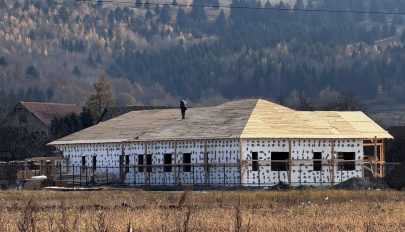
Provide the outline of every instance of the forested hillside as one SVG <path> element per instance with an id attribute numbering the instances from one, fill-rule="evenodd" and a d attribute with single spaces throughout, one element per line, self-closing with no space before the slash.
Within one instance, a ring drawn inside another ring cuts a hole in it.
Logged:
<path id="1" fill-rule="evenodd" d="M 234 0 L 230 2 L 213 0 L 169 1 L 158 4 L 152 0 L 127 2 L 26 0 L 0 0 L 0 84 L 1 112 L 5 112 L 18 100 L 36 100 L 83 103 L 90 93 L 92 82 L 103 73 L 109 74 L 118 104 L 177 104 L 179 98 L 184 98 L 196 104 L 214 104 L 228 99 L 252 97 L 268 98 L 292 105 L 304 96 L 319 107 L 326 107 L 335 97 L 356 94 L 362 101 L 379 105 L 396 105 L 405 103 L 405 51 L 404 14 L 383 14 L 374 12 L 405 12 L 405 0 L 318 0 L 278 2 L 262 2 L 255 0 Z M 375 13 L 337 13 L 321 11 L 296 11 L 292 9 L 354 11 Z M 208 4 L 215 7 L 201 7 Z"/>

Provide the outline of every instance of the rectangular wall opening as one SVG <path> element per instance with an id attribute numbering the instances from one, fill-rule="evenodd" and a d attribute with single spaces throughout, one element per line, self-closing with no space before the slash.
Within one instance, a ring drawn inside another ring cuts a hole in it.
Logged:
<path id="1" fill-rule="evenodd" d="M 146 159 L 146 165 L 147 165 L 146 169 L 148 169 L 145 171 L 149 172 L 152 172 L 152 154 L 147 154 Z"/>
<path id="2" fill-rule="evenodd" d="M 130 160 L 129 155 L 125 155 L 125 173 L 129 173 L 129 168 Z"/>
<path id="3" fill-rule="evenodd" d="M 341 160 L 339 161 L 338 162 L 338 170 L 346 171 L 350 171 L 355 170 L 355 152 L 338 152 L 338 160 Z"/>
<path id="4" fill-rule="evenodd" d="M 164 154 L 164 172 L 172 172 L 172 154 Z"/>
<path id="5" fill-rule="evenodd" d="M 322 161 L 318 161 L 322 159 L 322 153 L 320 152 L 313 152 L 313 160 L 314 158 L 313 165 L 313 171 L 322 171 Z"/>
<path id="6" fill-rule="evenodd" d="M 375 151 L 374 146 L 365 146 L 364 145 L 363 150 L 364 157 L 374 157 L 374 153 Z M 381 156 L 380 155 L 380 145 L 377 145 L 376 154 L 377 152 L 377 157 Z"/>
<path id="7" fill-rule="evenodd" d="M 258 152 L 252 152 L 252 171 L 259 171 L 259 167 L 258 156 Z"/>
<path id="8" fill-rule="evenodd" d="M 87 157 L 83 156 L 81 158 L 81 167 L 83 173 L 86 166 L 86 158 Z"/>
<path id="9" fill-rule="evenodd" d="M 271 170 L 274 171 L 288 171 L 289 167 L 288 166 L 289 152 L 271 152 Z"/>
<path id="10" fill-rule="evenodd" d="M 92 158 L 92 167 L 93 171 L 96 171 L 97 165 L 97 157 L 95 154 Z"/>
<path id="11" fill-rule="evenodd" d="M 138 155 L 138 172 L 144 172 L 144 166 L 143 168 L 144 162 L 144 155 Z"/>
<path id="12" fill-rule="evenodd" d="M 191 153 L 183 153 L 183 172 L 191 172 Z"/>

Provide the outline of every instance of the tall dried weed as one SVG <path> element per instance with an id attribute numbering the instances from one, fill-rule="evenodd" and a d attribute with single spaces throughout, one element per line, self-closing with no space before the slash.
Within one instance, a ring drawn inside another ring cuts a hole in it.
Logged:
<path id="1" fill-rule="evenodd" d="M 37 212 L 37 205 L 33 199 L 32 198 L 28 200 L 26 204 L 22 209 L 20 213 L 20 216 L 17 222 L 17 227 L 19 232 L 33 232 L 37 231 L 37 220 L 36 216 Z"/>

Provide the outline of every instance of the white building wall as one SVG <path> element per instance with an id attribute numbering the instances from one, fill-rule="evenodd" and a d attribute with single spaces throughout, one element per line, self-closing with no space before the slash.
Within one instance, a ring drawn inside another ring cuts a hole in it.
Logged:
<path id="1" fill-rule="evenodd" d="M 252 152 L 258 152 L 259 167 L 259 171 L 252 171 L 252 167 L 251 163 L 250 163 L 242 168 L 242 183 L 246 185 L 260 185 L 277 184 L 279 181 L 288 182 L 288 175 L 286 171 L 271 171 L 271 167 L 270 162 L 265 162 L 271 160 L 271 151 L 282 152 L 289 152 L 288 141 L 286 140 L 274 140 L 252 139 L 242 140 L 242 160 L 252 161 Z"/>
<path id="2" fill-rule="evenodd" d="M 134 142 L 122 143 L 88 144 L 64 145 L 58 146 L 65 157 L 69 158 L 70 172 L 73 173 L 72 166 L 75 166 L 75 174 L 79 174 L 82 160 L 82 156 L 86 156 L 86 165 L 92 168 L 92 156 L 97 155 L 97 169 L 96 174 L 103 174 L 108 172 L 109 178 L 119 179 L 120 169 L 119 158 L 121 154 L 129 156 L 129 170 L 125 174 L 125 183 L 131 185 L 221 185 L 238 185 L 240 181 L 240 174 L 238 166 L 240 154 L 239 140 L 235 139 L 220 139 L 216 140 L 171 141 Z M 164 172 L 163 164 L 164 162 L 164 154 L 172 154 L 172 164 L 183 164 L 183 153 L 191 153 L 191 172 L 184 172 L 183 167 L 172 167 L 172 172 Z M 144 166 L 144 172 L 139 172 L 137 167 L 139 155 L 143 155 L 145 164 L 146 164 L 146 158 L 145 154 L 152 154 L 152 172 L 147 172 Z M 205 171 L 204 156 L 205 150 L 207 153 L 207 160 L 210 165 Z M 124 149 L 121 153 L 121 145 Z M 177 174 L 179 178 L 175 178 Z"/>
<path id="3" fill-rule="evenodd" d="M 211 140 L 207 141 L 208 163 L 211 164 L 220 164 L 216 166 L 211 166 L 209 169 L 209 184 L 218 185 L 240 185 L 240 173 L 239 169 L 240 153 L 240 145 L 239 140 L 235 139 L 228 140 Z"/>
<path id="4" fill-rule="evenodd" d="M 95 172 L 97 174 L 108 174 L 110 179 L 114 179 L 118 178 L 119 174 L 119 157 L 121 153 L 121 143 L 96 143 L 94 144 L 82 144 L 62 145 L 58 146 L 58 149 L 63 152 L 64 157 L 68 159 L 67 163 L 69 167 L 69 173 L 81 174 L 86 175 L 85 171 L 82 168 L 82 157 L 84 156 L 86 161 L 85 166 L 90 168 L 87 170 L 89 171 L 93 164 L 93 156 L 96 156 L 96 166 L 97 168 Z"/>
<path id="5" fill-rule="evenodd" d="M 147 142 L 145 153 L 145 142 L 135 142 L 124 144 L 124 151 L 125 155 L 130 155 L 131 159 L 130 165 L 138 165 L 138 159 L 139 155 L 152 154 L 152 172 L 146 172 L 146 166 L 143 172 L 138 172 L 138 168 L 131 168 L 126 175 L 125 183 L 136 185 L 142 184 L 153 185 L 201 185 L 205 184 L 212 185 L 232 185 L 239 184 L 240 180 L 239 175 L 239 169 L 237 165 L 239 161 L 239 143 L 237 139 L 229 140 L 214 140 L 172 141 L 165 141 Z M 163 164 L 164 162 L 164 154 L 172 154 L 172 164 L 178 164 L 178 167 L 173 167 L 171 172 L 164 172 Z M 191 168 L 190 172 L 184 172 L 183 165 L 183 153 L 191 153 Z M 206 172 L 204 166 L 204 154 L 207 150 L 209 164 L 221 164 L 219 165 L 210 165 Z M 178 175 L 177 182 L 175 176 Z"/>
<path id="6" fill-rule="evenodd" d="M 291 141 L 291 179 L 292 185 L 313 185 L 317 186 L 328 185 L 332 182 L 332 167 L 331 163 L 332 145 L 332 141 L 327 139 L 296 139 Z M 287 183 L 289 182 L 288 175 L 288 171 L 271 171 L 271 152 L 289 152 L 289 143 L 287 139 L 251 139 L 242 141 L 242 159 L 249 161 L 247 165 L 242 168 L 242 183 L 246 185 L 271 185 L 276 184 L 280 181 Z M 344 181 L 352 177 L 363 177 L 363 170 L 361 164 L 363 157 L 363 141 L 359 139 L 341 140 L 334 141 L 334 151 L 335 159 L 337 159 L 338 152 L 355 152 L 356 165 L 355 170 L 349 171 L 338 170 L 339 166 L 336 161 L 334 167 L 334 181 L 335 183 Z M 322 158 L 322 171 L 314 171 L 313 160 L 312 161 L 314 152 L 321 152 Z M 251 161 L 252 152 L 258 152 L 259 166 L 259 171 L 252 171 Z"/>
<path id="7" fill-rule="evenodd" d="M 137 165 L 138 163 L 138 155 L 144 155 L 145 153 L 145 143 L 141 142 L 136 142 L 138 143 L 124 143 L 123 147 L 125 155 L 129 155 L 130 159 L 130 163 L 129 164 L 130 166 Z M 137 167 L 129 167 L 129 172 L 125 174 L 125 182 L 128 183 L 135 184 L 144 183 L 147 179 L 144 174 L 145 173 L 139 173 Z"/>
<path id="8" fill-rule="evenodd" d="M 338 168 L 335 169 L 335 182 L 342 182 L 353 177 L 363 177 L 364 175 L 363 163 L 364 155 L 363 144 L 363 140 L 358 140 L 348 139 L 346 140 L 337 140 L 335 143 L 334 149 L 336 153 L 335 154 L 335 158 L 337 158 L 337 152 L 354 152 L 356 161 L 355 164 L 355 170 L 351 171 L 338 170 Z"/>
<path id="9" fill-rule="evenodd" d="M 281 181 L 288 183 L 288 171 L 272 171 L 270 163 L 272 152 L 289 152 L 289 143 L 287 139 L 243 139 L 241 147 L 238 139 L 214 139 L 212 140 L 174 141 L 163 141 L 116 143 L 62 145 L 58 147 L 69 160 L 70 172 L 73 173 L 73 165 L 75 169 L 75 174 L 79 174 L 81 170 L 82 155 L 86 157 L 86 167 L 92 167 L 93 156 L 97 155 L 97 167 L 96 174 L 108 174 L 109 178 L 119 180 L 120 168 L 119 162 L 121 153 L 129 156 L 129 169 L 125 176 L 125 183 L 131 185 L 222 185 L 228 186 L 240 184 L 240 173 L 242 173 L 242 185 L 273 185 Z M 332 141 L 328 139 L 296 139 L 291 141 L 291 185 L 329 185 L 332 180 L 332 167 L 331 163 Z M 363 159 L 363 141 L 359 139 L 341 140 L 334 141 L 335 160 L 339 152 L 354 152 L 357 164 L 354 171 L 341 171 L 336 161 L 334 168 L 334 182 L 337 183 L 353 177 L 363 177 L 363 169 L 361 164 Z M 191 163 L 192 167 L 190 172 L 184 172 L 182 167 L 177 168 L 173 167 L 171 172 L 163 172 L 164 153 L 172 154 L 172 164 L 183 164 L 183 153 L 191 153 Z M 146 154 L 152 154 L 152 173 L 145 172 L 141 172 L 133 165 L 138 165 L 138 156 Z M 313 152 L 321 152 L 323 161 L 322 171 L 314 171 L 313 162 Z M 259 171 L 252 171 L 251 160 L 251 152 L 258 152 L 259 164 Z M 207 150 L 209 168 L 205 171 L 204 162 L 204 154 Z M 239 169 L 240 149 L 242 149 L 242 170 Z"/>
<path id="10" fill-rule="evenodd" d="M 183 172 L 183 167 L 172 167 L 172 172 L 164 172 L 163 163 L 164 165 L 164 154 L 172 154 L 172 164 L 183 164 L 183 153 L 191 153 L 191 163 L 193 164 L 203 162 L 203 155 L 204 149 L 202 141 L 176 141 L 178 142 L 170 141 L 156 141 L 152 142 L 136 142 L 126 143 L 124 146 L 124 155 L 130 155 L 130 165 L 131 167 L 125 178 L 125 183 L 132 185 L 171 185 L 175 184 L 175 177 L 178 173 L 178 184 L 188 184 L 192 183 L 199 184 L 204 183 L 204 177 L 200 170 L 203 169 L 198 167 L 192 168 L 192 172 Z M 146 158 L 145 154 L 149 154 L 152 155 L 152 163 L 151 172 L 147 172 L 147 167 L 144 167 L 144 171 L 140 172 L 138 168 L 133 165 L 138 165 L 138 159 L 141 154 L 144 158 L 144 164 L 146 164 Z"/>

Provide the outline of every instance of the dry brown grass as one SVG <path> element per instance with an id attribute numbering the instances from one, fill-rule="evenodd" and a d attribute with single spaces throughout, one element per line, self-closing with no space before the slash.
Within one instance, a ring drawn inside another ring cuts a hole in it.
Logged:
<path id="1" fill-rule="evenodd" d="M 0 191 L 0 231 L 128 231 L 130 227 L 134 231 L 405 231 L 405 192 L 389 191 L 298 190 L 283 192 L 255 191 L 242 191 L 222 192 L 218 191 L 204 192 L 150 192 L 130 190 L 105 190 L 97 192 L 61 192 L 39 191 Z"/>

